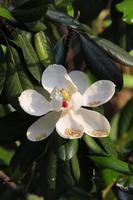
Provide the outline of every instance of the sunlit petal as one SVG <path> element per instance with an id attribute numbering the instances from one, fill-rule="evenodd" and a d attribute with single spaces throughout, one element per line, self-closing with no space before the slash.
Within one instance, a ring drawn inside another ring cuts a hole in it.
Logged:
<path id="1" fill-rule="evenodd" d="M 82 97 L 80 93 L 79 92 L 75 92 L 72 96 L 71 98 L 71 102 L 72 110 L 76 111 L 77 110 L 81 107 L 82 99 Z"/>
<path id="2" fill-rule="evenodd" d="M 65 86 L 65 77 L 67 74 L 67 72 L 65 68 L 61 65 L 60 65 L 52 64 L 54 65 L 49 65 L 44 71 L 42 77 L 42 84 L 45 90 L 46 89 L 50 94 L 55 87 L 60 88 L 66 87 Z"/>
<path id="3" fill-rule="evenodd" d="M 38 116 L 40 116 L 50 111 L 51 109 L 50 103 L 45 99 L 46 98 L 34 90 L 30 89 L 26 89 L 28 90 L 23 91 L 20 96 L 19 99 L 20 106 L 21 106 L 24 111 L 31 115 Z"/>
<path id="4" fill-rule="evenodd" d="M 80 122 L 80 123 L 84 128 L 84 132 L 89 135 L 93 137 L 104 137 L 108 136 L 108 135 L 110 131 L 110 125 L 107 119 L 101 114 L 95 111 L 85 109 L 81 108 L 77 111 L 72 113 L 72 115 L 75 121 Z"/>
<path id="5" fill-rule="evenodd" d="M 84 130 L 81 124 L 74 120 L 72 117 L 70 112 L 63 112 L 61 116 L 56 125 L 56 130 L 61 137 L 68 139 L 72 139 L 81 138 L 83 136 Z"/>
<path id="6" fill-rule="evenodd" d="M 101 80 L 99 81 L 98 81 L 91 85 L 86 91 L 83 95 L 82 105 L 85 106 L 94 107 L 99 106 L 107 102 L 111 99 L 115 92 L 115 85 L 112 81 L 106 80 Z"/>
<path id="7" fill-rule="evenodd" d="M 86 74 L 80 71 L 78 71 L 74 70 L 76 71 L 71 71 L 69 74 L 70 77 L 74 83 L 77 87 L 79 92 L 82 94 L 87 90 L 89 81 L 88 82 L 88 78 Z"/>
<path id="8" fill-rule="evenodd" d="M 44 116 L 39 119 L 30 126 L 27 131 L 27 138 L 32 141 L 40 141 L 48 137 L 53 131 L 55 127 L 55 125 L 59 118 L 61 113 L 59 112 L 52 112 L 48 113 Z"/>

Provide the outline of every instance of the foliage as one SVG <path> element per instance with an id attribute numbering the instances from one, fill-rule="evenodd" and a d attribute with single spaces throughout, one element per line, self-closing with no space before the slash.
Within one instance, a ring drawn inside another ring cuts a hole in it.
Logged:
<path id="1" fill-rule="evenodd" d="M 45 140 L 36 143 L 28 141 L 26 137 L 26 132 L 29 126 L 38 119 L 25 113 L 20 107 L 18 98 L 23 90 L 28 89 L 35 89 L 42 92 L 41 77 L 44 70 L 48 65 L 54 63 L 64 65 L 68 71 L 76 69 L 86 72 L 89 79 L 89 84 L 95 81 L 104 79 L 113 81 L 116 85 L 117 90 L 116 93 L 123 88 L 123 76 L 121 68 L 131 70 L 131 74 L 124 74 L 124 89 L 128 87 L 132 92 L 133 88 L 133 76 L 132 72 L 133 64 L 133 57 L 127 52 L 133 50 L 133 33 L 132 29 L 133 13 L 133 4 L 132 0 L 117 1 L 106 1 L 100 0 L 96 2 L 89 0 L 80 1 L 78 0 L 15 0 L 4 0 L 0 2 L 0 146 L 0 181 L 1 200 L 5 200 L 12 199 L 17 200 L 18 198 L 24 200 L 29 199 L 44 200 L 97 200 L 101 199 L 106 200 L 119 200 L 132 199 L 133 171 L 133 97 L 118 111 L 114 102 L 108 104 L 103 107 L 99 108 L 99 112 L 103 112 L 110 120 L 112 129 L 109 137 L 97 139 L 86 135 L 81 139 L 68 140 L 58 137 L 55 130 L 53 134 Z M 96 31 L 93 25 L 98 19 L 98 14 L 108 6 L 110 10 L 109 17 L 112 23 L 101 32 Z M 93 10 L 96 16 L 88 16 Z M 84 18 L 83 9 L 84 10 L 88 21 Z M 124 13 L 123 18 L 119 11 Z"/>

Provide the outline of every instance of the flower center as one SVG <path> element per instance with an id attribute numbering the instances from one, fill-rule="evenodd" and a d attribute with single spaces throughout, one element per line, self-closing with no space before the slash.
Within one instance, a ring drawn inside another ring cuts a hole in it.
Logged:
<path id="1" fill-rule="evenodd" d="M 69 91 L 65 89 L 61 89 L 60 92 L 63 98 L 62 108 L 63 107 L 64 108 L 68 108 L 69 106 L 69 102 L 71 98 Z"/>

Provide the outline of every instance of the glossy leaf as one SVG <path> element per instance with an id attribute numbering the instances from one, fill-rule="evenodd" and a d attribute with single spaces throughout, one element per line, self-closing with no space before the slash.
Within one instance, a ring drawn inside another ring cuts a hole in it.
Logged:
<path id="1" fill-rule="evenodd" d="M 64 41 L 62 37 L 55 45 L 53 50 L 55 57 L 55 63 L 58 64 L 63 64 L 65 61 L 65 52 L 66 54 L 65 48 Z"/>
<path id="2" fill-rule="evenodd" d="M 12 18 L 12 16 L 8 9 L 4 8 L 5 7 L 0 6 L 0 16 L 9 20 L 13 19 Z"/>
<path id="3" fill-rule="evenodd" d="M 120 173 L 126 174 L 130 175 L 131 173 L 130 171 L 127 163 L 121 160 L 119 160 L 115 158 L 111 157 L 99 156 L 90 156 L 90 159 L 94 161 L 95 163 L 104 168 L 106 168 L 111 169 Z"/>
<path id="4" fill-rule="evenodd" d="M 78 21 L 70 16 L 69 16 L 66 14 L 62 12 L 52 8 L 48 8 L 47 12 L 46 13 L 46 14 L 50 19 L 55 21 L 56 22 L 60 23 L 73 28 L 77 28 L 82 29 L 82 24 Z"/>
<path id="5" fill-rule="evenodd" d="M 120 134 L 128 132 L 132 127 L 133 129 L 133 98 L 131 98 L 124 107 L 121 112 L 119 120 L 118 133 Z"/>
<path id="6" fill-rule="evenodd" d="M 24 63 L 22 63 L 16 50 L 15 49 L 10 47 L 9 50 L 9 61 L 7 67 L 8 65 L 7 75 L 5 83 L 5 87 L 4 90 L 6 94 L 6 96 L 8 100 L 14 107 L 14 108 L 18 108 L 17 98 L 21 93 L 23 90 L 28 89 L 32 89 L 33 87 L 33 86 L 24 70 Z"/>
<path id="7" fill-rule="evenodd" d="M 90 150 L 93 150 L 91 151 L 97 154 L 104 155 L 106 155 L 106 153 L 97 143 L 94 138 L 91 137 L 87 135 L 84 135 L 83 138 L 87 146 L 87 148 L 88 146 Z"/>
<path id="8" fill-rule="evenodd" d="M 31 74 L 36 80 L 40 82 L 41 78 L 42 71 L 42 67 L 33 47 L 29 40 L 27 38 L 25 34 L 25 32 L 21 32 L 23 33 L 21 34 L 18 33 L 15 38 L 12 42 L 16 44 L 17 46 L 21 48 L 25 61 L 26 64 L 28 69 Z"/>
<path id="9" fill-rule="evenodd" d="M 43 67 L 47 67 L 48 65 L 53 64 L 54 61 L 53 56 L 51 45 L 47 37 L 43 31 L 39 32 L 34 35 L 34 43 L 36 52 L 40 61 L 43 66 Z"/>
<path id="10" fill-rule="evenodd" d="M 130 66 L 133 67 L 133 56 L 132 56 L 127 52 L 123 49 L 121 48 L 117 45 L 106 39 L 102 38 L 91 37 L 91 39 L 95 41 L 101 48 L 105 50 L 107 54 L 111 56 L 113 59 L 122 64 L 126 66 Z"/>
<path id="11" fill-rule="evenodd" d="M 131 0 L 123 0 L 123 1 L 117 4 L 116 5 L 117 10 L 121 12 L 123 12 L 123 21 L 124 21 L 129 24 L 133 24 L 133 1 Z"/>
<path id="12" fill-rule="evenodd" d="M 80 168 L 78 158 L 76 154 L 72 157 L 71 162 L 72 172 L 74 177 L 76 181 L 79 181 L 80 177 Z"/>
<path id="13" fill-rule="evenodd" d="M 78 141 L 77 139 L 71 140 L 67 140 L 62 138 L 58 136 L 57 137 L 55 143 L 54 142 L 55 147 L 55 151 L 59 158 L 64 161 L 70 160 L 76 153 L 78 148 Z"/>
<path id="14" fill-rule="evenodd" d="M 123 78 L 121 72 L 116 65 L 106 53 L 105 51 L 100 48 L 97 44 L 92 41 L 89 37 L 85 38 L 84 36 L 80 35 L 81 51 L 82 51 L 87 63 L 90 70 L 98 79 L 102 79 L 109 80 L 113 81 L 118 89 L 121 89 L 123 85 Z"/>

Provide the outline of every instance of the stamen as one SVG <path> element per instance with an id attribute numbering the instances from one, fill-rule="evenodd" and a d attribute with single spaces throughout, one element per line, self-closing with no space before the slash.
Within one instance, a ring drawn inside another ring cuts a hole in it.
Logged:
<path id="1" fill-rule="evenodd" d="M 82 136 L 82 132 L 79 130 L 70 128 L 66 128 L 65 131 L 65 135 L 70 137 L 73 138 L 78 138 Z"/>
<path id="2" fill-rule="evenodd" d="M 70 101 L 71 96 L 70 95 L 69 91 L 65 89 L 61 89 L 60 91 L 62 95 L 64 100 L 69 101 Z"/>
<path id="3" fill-rule="evenodd" d="M 102 137 L 107 136 L 107 132 L 100 130 L 97 130 L 93 131 L 93 136 L 96 137 Z"/>

